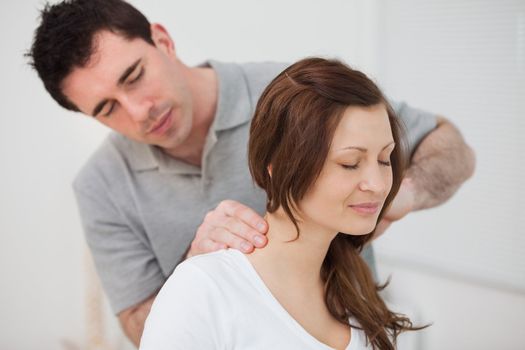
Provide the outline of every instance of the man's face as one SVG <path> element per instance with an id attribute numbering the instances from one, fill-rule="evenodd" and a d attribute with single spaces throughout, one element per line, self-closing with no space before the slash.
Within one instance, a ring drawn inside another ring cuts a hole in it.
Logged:
<path id="1" fill-rule="evenodd" d="M 153 25 L 152 34 L 156 46 L 153 46 L 141 39 L 128 40 L 112 32 L 102 31 L 95 36 L 95 50 L 87 65 L 75 68 L 62 82 L 62 88 L 65 95 L 85 114 L 93 116 L 103 124 L 123 135 L 140 142 L 159 146 L 166 149 L 173 149 L 185 141 L 192 129 L 192 100 L 186 77 L 186 68 L 175 56 L 171 39 L 162 27 Z"/>
<path id="2" fill-rule="evenodd" d="M 392 186 L 393 178 L 392 169 L 390 165 L 390 156 L 395 146 L 386 108 L 381 104 L 371 107 L 347 107 L 335 131 L 328 154 L 320 174 L 316 181 L 299 204 L 303 217 L 321 227 L 327 228 L 332 232 L 341 232 L 354 235 L 368 234 L 375 228 L 380 211 Z"/>

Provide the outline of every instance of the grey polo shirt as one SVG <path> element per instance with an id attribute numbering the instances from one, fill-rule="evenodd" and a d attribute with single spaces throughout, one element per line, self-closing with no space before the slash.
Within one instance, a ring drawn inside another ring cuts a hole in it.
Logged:
<path id="1" fill-rule="evenodd" d="M 135 142 L 115 133 L 111 133 L 81 170 L 73 184 L 87 241 L 92 253 L 97 270 L 114 312 L 118 313 L 141 302 L 159 289 L 173 270 L 193 238 L 206 213 L 216 207 L 219 202 L 225 199 L 232 199 L 241 202 L 263 215 L 265 210 L 265 194 L 253 184 L 247 165 L 247 146 L 250 123 L 258 98 L 266 86 L 287 65 L 274 63 L 228 64 L 210 61 L 209 65 L 217 72 L 219 86 L 218 105 L 215 117 L 206 140 L 201 168 L 189 164 L 168 156 L 156 147 Z M 423 136 L 435 127 L 435 116 L 409 107 L 405 104 L 393 104 L 407 126 L 411 148 L 417 144 Z"/>

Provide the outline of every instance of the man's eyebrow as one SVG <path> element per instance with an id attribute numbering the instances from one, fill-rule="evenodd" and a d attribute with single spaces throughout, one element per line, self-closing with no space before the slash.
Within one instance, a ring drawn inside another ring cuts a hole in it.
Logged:
<path id="1" fill-rule="evenodd" d="M 362 147 L 354 146 L 348 146 L 350 147 L 346 147 L 339 149 L 342 150 L 358 150 L 365 153 L 367 152 L 367 149 Z M 389 147 L 389 146 L 393 144 L 395 145 L 395 142 L 393 141 L 391 142 L 382 148 L 382 150 L 383 150 Z"/>
<path id="2" fill-rule="evenodd" d="M 125 70 L 119 78 L 117 84 L 118 85 L 122 85 L 133 71 L 134 71 L 141 61 L 141 58 L 137 60 Z M 93 116 L 97 116 L 109 100 L 105 99 L 97 104 L 92 113 Z"/>

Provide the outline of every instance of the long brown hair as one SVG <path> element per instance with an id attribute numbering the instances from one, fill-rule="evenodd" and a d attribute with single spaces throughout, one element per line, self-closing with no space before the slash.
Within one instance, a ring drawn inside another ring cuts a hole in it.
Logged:
<path id="1" fill-rule="evenodd" d="M 406 160 L 401 126 L 390 105 L 377 86 L 366 75 L 347 66 L 339 61 L 316 58 L 308 58 L 293 64 L 276 77 L 267 87 L 260 98 L 251 124 L 248 155 L 250 171 L 255 181 L 267 194 L 267 211 L 271 213 L 282 207 L 299 232 L 297 221 L 293 214 L 299 203 L 321 172 L 336 128 L 346 108 L 350 106 L 366 107 L 382 104 L 386 107 L 393 136 L 396 145 L 390 159 L 393 175 L 393 183 L 378 220 L 382 218 L 385 211 L 398 192 L 406 165 Z M 348 324 L 349 317 L 355 318 L 359 324 L 351 326 L 363 329 L 374 349 L 394 349 L 397 337 L 402 331 L 422 329 L 414 326 L 407 317 L 390 311 L 377 293 L 387 285 L 376 285 L 366 264 L 359 254 L 367 242 L 372 239 L 375 230 L 367 235 L 356 236 L 339 233 L 331 243 L 321 269 L 321 277 L 325 284 L 325 302 L 331 314 L 342 323 Z M 271 177 L 268 171 L 271 165 Z"/>

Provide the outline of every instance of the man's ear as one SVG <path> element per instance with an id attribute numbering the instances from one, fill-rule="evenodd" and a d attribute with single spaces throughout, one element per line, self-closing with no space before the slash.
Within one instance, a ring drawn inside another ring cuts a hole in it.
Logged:
<path id="1" fill-rule="evenodd" d="M 151 23 L 151 33 L 152 39 L 156 47 L 160 49 L 170 56 L 175 56 L 175 48 L 174 43 L 169 34 L 167 30 L 160 24 L 156 23 Z"/>

